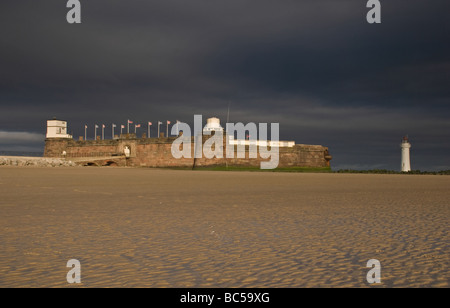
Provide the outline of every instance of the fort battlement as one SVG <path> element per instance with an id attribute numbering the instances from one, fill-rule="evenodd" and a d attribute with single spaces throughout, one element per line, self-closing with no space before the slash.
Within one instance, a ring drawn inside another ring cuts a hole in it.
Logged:
<path id="1" fill-rule="evenodd" d="M 255 159 L 251 156 L 249 143 L 241 148 L 233 144 L 233 157 L 225 155 L 228 135 L 224 134 L 221 146 L 224 154 L 222 158 L 207 158 L 203 155 L 199 158 L 195 158 L 195 137 L 187 137 L 187 141 L 191 146 L 191 158 L 175 158 L 172 154 L 172 145 L 178 137 L 160 137 L 148 138 L 144 135 L 140 139 L 134 134 L 123 134 L 112 139 L 104 140 L 97 139 L 93 140 L 77 140 L 65 137 L 61 138 L 55 137 L 46 138 L 45 145 L 44 157 L 64 158 L 82 165 L 113 166 L 148 167 L 185 167 L 189 168 L 217 166 L 259 167 L 263 161 L 270 161 L 261 157 L 258 150 Z M 329 167 L 331 158 L 327 147 L 316 145 L 296 144 L 290 141 L 288 146 L 279 146 L 279 168 L 300 167 Z M 202 135 L 201 140 L 203 145 L 213 135 Z"/>
<path id="2" fill-rule="evenodd" d="M 194 137 L 192 137 L 192 158 L 181 158 L 177 159 L 172 156 L 171 147 L 177 137 L 161 138 L 137 138 L 133 135 L 123 138 L 108 140 L 75 140 L 68 138 L 46 138 L 44 157 L 65 158 L 80 164 L 105 166 L 109 165 L 126 166 L 167 167 L 189 167 L 212 166 L 259 166 L 262 161 L 267 161 L 267 159 L 262 159 L 259 155 L 255 158 L 249 158 L 249 146 L 244 147 L 244 158 L 238 158 L 236 146 L 234 158 L 194 158 Z M 298 144 L 291 147 L 279 147 L 279 168 L 294 167 L 329 167 L 331 158 L 327 146 Z M 127 158 L 124 151 L 125 146 L 129 148 L 130 152 Z M 203 142 L 211 136 L 203 136 Z M 225 139 L 222 147 L 226 148 Z"/>

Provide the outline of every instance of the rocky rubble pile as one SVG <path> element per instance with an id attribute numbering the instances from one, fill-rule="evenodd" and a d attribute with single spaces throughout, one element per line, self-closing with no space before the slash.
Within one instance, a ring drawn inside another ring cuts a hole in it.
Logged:
<path id="1" fill-rule="evenodd" d="M 77 166 L 73 161 L 67 161 L 63 159 L 52 158 L 34 157 L 0 157 L 0 166 L 24 166 L 47 167 L 70 167 Z"/>

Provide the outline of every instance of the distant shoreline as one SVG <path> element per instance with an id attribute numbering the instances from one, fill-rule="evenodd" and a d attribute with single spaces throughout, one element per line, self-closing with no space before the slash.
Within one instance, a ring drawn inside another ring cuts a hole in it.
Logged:
<path id="1" fill-rule="evenodd" d="M 410 172 L 404 172 L 389 170 L 379 170 L 375 169 L 371 170 L 354 170 L 346 169 L 336 170 L 332 170 L 329 168 L 317 168 L 303 167 L 287 168 L 265 169 L 261 169 L 257 167 L 230 167 L 220 166 L 218 167 L 197 167 L 194 169 L 190 168 L 176 167 L 155 167 L 154 169 L 184 170 L 205 171 L 234 171 L 261 172 L 294 173 L 327 173 L 332 174 L 336 173 L 355 174 L 386 174 L 409 175 L 450 175 L 450 170 L 436 171 L 426 171 L 414 170 Z M 140 167 L 143 168 L 153 168 L 151 167 Z"/>
<path id="2" fill-rule="evenodd" d="M 450 170 L 432 171 L 410 170 L 412 171 L 406 172 L 397 171 L 381 169 L 363 170 L 362 170 L 340 169 L 342 170 L 332 171 L 334 173 L 352 173 L 373 174 L 395 174 L 416 175 L 450 175 Z"/>
<path id="3" fill-rule="evenodd" d="M 38 157 L 42 158 L 44 154 L 44 152 L 25 151 L 0 151 L 0 157 L 4 156 L 19 157 Z"/>

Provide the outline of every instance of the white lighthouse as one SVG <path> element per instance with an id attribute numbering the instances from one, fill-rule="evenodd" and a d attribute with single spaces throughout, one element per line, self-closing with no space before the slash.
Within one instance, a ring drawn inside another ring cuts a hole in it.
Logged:
<path id="1" fill-rule="evenodd" d="M 410 158 L 410 152 L 411 144 L 410 144 L 407 136 L 404 136 L 401 145 L 401 171 L 403 172 L 407 172 L 411 171 Z"/>

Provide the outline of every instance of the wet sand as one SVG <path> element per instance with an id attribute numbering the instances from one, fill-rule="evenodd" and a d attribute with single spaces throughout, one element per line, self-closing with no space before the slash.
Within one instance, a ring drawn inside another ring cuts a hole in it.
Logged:
<path id="1" fill-rule="evenodd" d="M 449 287 L 449 260 L 450 176 L 290 173 L 188 171 L 121 168 L 36 168 L 0 167 L 0 287 L 276 287 Z M 66 280 L 68 259 L 78 259 L 81 263 L 81 285 L 69 285 Z M 381 283 L 376 285 L 367 284 L 368 259 L 378 259 L 381 263 Z"/>

